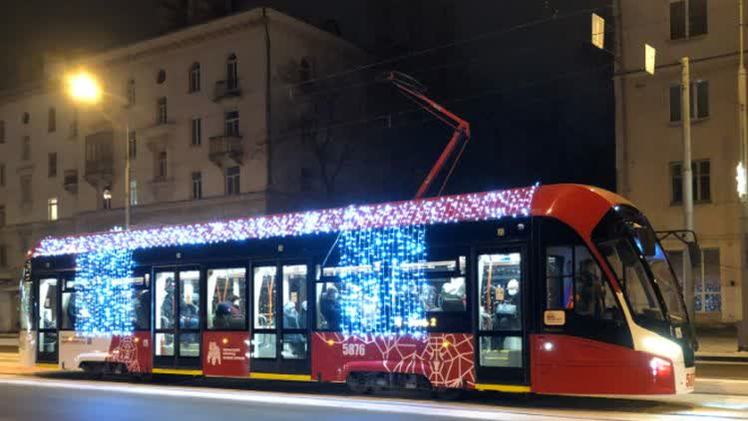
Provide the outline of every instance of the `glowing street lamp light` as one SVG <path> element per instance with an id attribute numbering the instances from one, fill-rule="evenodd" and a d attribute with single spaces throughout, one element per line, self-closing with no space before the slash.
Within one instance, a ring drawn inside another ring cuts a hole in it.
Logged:
<path id="1" fill-rule="evenodd" d="M 73 100 L 80 102 L 91 104 L 97 103 L 101 96 L 101 90 L 98 81 L 94 77 L 87 73 L 83 72 L 79 72 L 68 77 L 67 84 L 68 93 Z"/>

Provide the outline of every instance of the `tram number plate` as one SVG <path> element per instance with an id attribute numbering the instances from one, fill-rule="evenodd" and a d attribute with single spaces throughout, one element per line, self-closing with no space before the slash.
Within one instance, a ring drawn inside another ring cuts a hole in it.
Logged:
<path id="1" fill-rule="evenodd" d="M 342 352 L 344 356 L 365 356 L 365 344 L 342 344 Z"/>
<path id="2" fill-rule="evenodd" d="M 693 388 L 695 384 L 695 373 L 686 373 L 686 387 L 689 388 Z"/>

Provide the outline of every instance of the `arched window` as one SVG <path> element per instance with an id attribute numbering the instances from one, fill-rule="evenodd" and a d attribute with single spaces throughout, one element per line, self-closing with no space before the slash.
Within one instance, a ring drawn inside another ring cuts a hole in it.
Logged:
<path id="1" fill-rule="evenodd" d="M 238 63 L 236 55 L 232 53 L 228 57 L 226 63 L 226 85 L 229 90 L 233 90 L 238 88 Z"/>
<path id="2" fill-rule="evenodd" d="M 135 83 L 134 79 L 129 79 L 126 85 L 126 94 L 128 105 L 134 105 L 135 103 Z"/>
<path id="3" fill-rule="evenodd" d="M 189 82 L 188 91 L 191 93 L 200 91 L 201 87 L 200 69 L 200 65 L 197 61 L 190 66 L 189 72 Z"/>
<path id="4" fill-rule="evenodd" d="M 56 131 L 56 111 L 54 107 L 50 107 L 48 111 L 48 132 L 52 132 Z"/>

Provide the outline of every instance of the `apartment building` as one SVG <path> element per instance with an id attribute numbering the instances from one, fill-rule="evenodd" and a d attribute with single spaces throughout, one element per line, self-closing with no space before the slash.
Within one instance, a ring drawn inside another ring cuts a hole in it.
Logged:
<path id="1" fill-rule="evenodd" d="M 739 225 L 740 206 L 736 190 L 736 175 L 740 146 L 737 105 L 738 37 L 738 0 L 619 0 L 618 5 L 618 66 L 615 79 L 616 117 L 617 182 L 619 191 L 643 209 L 657 230 L 684 229 L 682 177 L 683 157 L 681 101 L 681 57 L 689 57 L 691 64 L 691 104 L 694 214 L 695 228 L 701 248 L 701 255 L 694 272 L 697 322 L 733 322 L 741 319 L 741 269 L 741 252 Z M 684 244 L 670 236 L 664 243 L 678 272 L 682 272 Z M 644 43 L 654 46 L 657 51 L 657 67 L 654 76 L 644 72 Z"/>
<path id="2" fill-rule="evenodd" d="M 133 226 L 140 227 L 228 218 L 279 211 L 290 205 L 296 195 L 316 189 L 313 151 L 308 148 L 299 129 L 313 117 L 314 98 L 306 97 L 306 81 L 362 63 L 366 58 L 360 50 L 337 36 L 270 9 L 259 8 L 77 60 L 50 60 L 45 66 L 46 81 L 0 94 L 0 280 L 12 286 L 0 291 L 0 331 L 14 330 L 17 320 L 12 298 L 26 252 L 40 237 L 104 230 L 124 225 L 125 200 L 130 200 Z M 105 94 L 96 104 L 75 103 L 65 90 L 65 76 L 82 69 L 98 78 Z M 361 110 L 361 94 L 338 108 L 351 115 Z M 125 156 L 131 156 L 130 197 L 125 197 Z"/>

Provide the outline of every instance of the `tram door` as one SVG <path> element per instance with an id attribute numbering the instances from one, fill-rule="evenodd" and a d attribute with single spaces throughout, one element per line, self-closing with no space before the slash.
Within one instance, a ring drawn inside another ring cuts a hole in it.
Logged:
<path id="1" fill-rule="evenodd" d="M 525 331 L 527 302 L 526 273 L 527 266 L 525 249 L 522 247 L 479 249 L 474 255 L 476 301 L 478 312 L 478 331 L 476 337 L 476 374 L 478 383 L 497 383 L 517 385 L 527 384 L 526 369 L 529 363 Z"/>
<path id="2" fill-rule="evenodd" d="M 167 368 L 172 367 L 199 368 L 201 364 L 200 359 L 201 330 L 202 322 L 202 301 L 201 285 L 202 271 L 197 267 L 180 267 L 176 268 L 161 268 L 154 270 L 154 345 L 154 367 Z"/>
<path id="3" fill-rule="evenodd" d="M 310 269 L 308 263 L 301 261 L 289 262 L 285 261 L 279 262 L 256 263 L 252 267 L 252 316 L 250 373 L 309 374 L 309 344 L 308 331 L 310 310 L 307 291 Z"/>
<path id="4" fill-rule="evenodd" d="M 57 276 L 44 276 L 38 279 L 37 302 L 37 312 L 36 325 L 38 330 L 37 349 L 37 361 L 42 362 L 57 363 L 59 351 L 59 337 L 58 333 L 59 323 L 59 301 L 60 281 Z"/>

